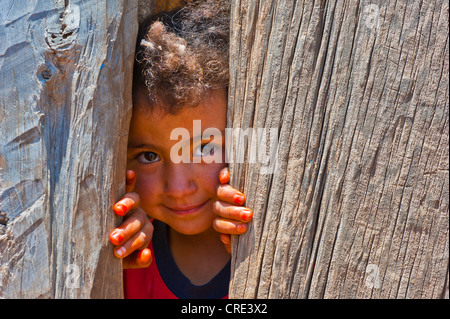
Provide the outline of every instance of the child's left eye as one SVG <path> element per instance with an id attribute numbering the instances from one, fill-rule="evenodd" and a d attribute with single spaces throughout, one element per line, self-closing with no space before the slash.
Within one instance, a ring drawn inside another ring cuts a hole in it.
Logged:
<path id="1" fill-rule="evenodd" d="M 139 154 L 137 158 L 138 162 L 141 163 L 145 164 L 152 163 L 159 161 L 159 157 L 156 153 L 152 152 L 144 152 L 140 154 Z"/>
<path id="2" fill-rule="evenodd" d="M 211 143 L 206 143 L 199 146 L 194 150 L 193 155 L 196 156 L 213 156 L 214 154 L 215 145 Z"/>

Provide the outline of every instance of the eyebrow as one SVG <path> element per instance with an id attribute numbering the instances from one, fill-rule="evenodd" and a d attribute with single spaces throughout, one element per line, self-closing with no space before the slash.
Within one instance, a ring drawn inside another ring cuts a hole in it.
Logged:
<path id="1" fill-rule="evenodd" d="M 137 144 L 131 143 L 126 147 L 129 149 L 143 149 L 148 148 L 155 149 L 159 148 L 156 145 L 147 143 Z M 204 135 L 199 135 L 197 136 L 192 137 L 188 140 L 191 142 L 195 139 L 197 139 L 202 140 L 202 136 Z M 225 130 L 220 130 L 222 138 L 225 134 Z M 211 136 L 209 136 L 207 137 L 211 138 L 212 134 Z"/>
<path id="2" fill-rule="evenodd" d="M 130 143 L 132 144 L 128 144 L 128 149 L 142 149 L 147 148 L 156 149 L 157 147 L 155 145 L 146 143 L 140 144 L 136 144 Z"/>

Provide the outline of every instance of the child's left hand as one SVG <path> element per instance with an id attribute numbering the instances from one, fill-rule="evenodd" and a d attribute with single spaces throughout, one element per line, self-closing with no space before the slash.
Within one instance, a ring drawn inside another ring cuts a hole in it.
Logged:
<path id="1" fill-rule="evenodd" d="M 213 221 L 213 226 L 216 231 L 220 233 L 220 239 L 224 244 L 227 251 L 231 254 L 231 235 L 239 235 L 245 233 L 248 227 L 247 223 L 252 220 L 253 213 L 249 208 L 241 206 L 245 203 L 245 195 L 232 187 L 228 183 L 230 179 L 228 168 L 225 168 L 220 171 L 219 176 L 220 184 L 217 189 L 217 195 L 219 200 L 215 201 L 213 205 L 213 210 L 215 214 L 220 216 Z"/>

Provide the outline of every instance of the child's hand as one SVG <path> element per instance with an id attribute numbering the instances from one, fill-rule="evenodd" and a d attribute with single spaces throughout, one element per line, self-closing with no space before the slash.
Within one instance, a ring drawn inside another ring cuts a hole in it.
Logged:
<path id="1" fill-rule="evenodd" d="M 134 171 L 128 170 L 126 176 L 126 195 L 114 205 L 114 210 L 117 215 L 122 216 L 126 216 L 124 222 L 110 234 L 109 238 L 112 244 L 115 245 L 114 253 L 117 258 L 123 259 L 123 268 L 144 268 L 149 266 L 152 260 L 151 251 L 147 248 L 152 239 L 153 231 L 153 226 L 146 214 L 140 207 L 140 199 L 137 193 L 132 192 L 136 179 L 136 175 Z"/>
<path id="2" fill-rule="evenodd" d="M 217 190 L 217 195 L 219 200 L 214 202 L 213 207 L 213 212 L 219 216 L 219 218 L 214 219 L 213 226 L 216 231 L 220 233 L 221 240 L 224 244 L 227 251 L 231 254 L 231 235 L 239 235 L 245 233 L 247 230 L 247 223 L 253 218 L 253 212 L 248 208 L 242 206 L 245 201 L 245 195 L 235 189 L 228 184 L 230 178 L 228 168 L 225 168 L 220 171 L 219 176 L 220 184 Z"/>

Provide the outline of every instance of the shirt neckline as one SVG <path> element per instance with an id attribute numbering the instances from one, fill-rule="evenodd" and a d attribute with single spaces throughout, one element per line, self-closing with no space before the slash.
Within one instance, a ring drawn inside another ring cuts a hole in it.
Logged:
<path id="1" fill-rule="evenodd" d="M 188 278 L 180 271 L 174 260 L 170 250 L 168 226 L 164 223 L 160 221 L 154 220 L 153 247 L 155 256 L 154 257 L 161 277 L 168 288 L 176 296 L 181 299 L 218 299 L 223 298 L 228 295 L 228 290 L 230 278 L 231 259 L 218 274 L 207 283 L 199 286 L 192 284 Z"/>

